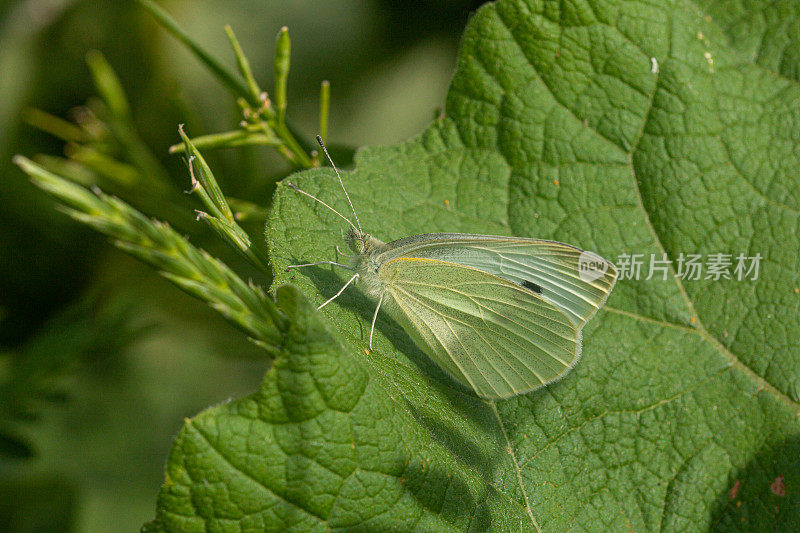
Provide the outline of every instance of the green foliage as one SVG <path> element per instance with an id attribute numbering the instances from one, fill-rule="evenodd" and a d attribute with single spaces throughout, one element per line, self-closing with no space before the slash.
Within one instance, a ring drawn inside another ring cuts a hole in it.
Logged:
<path id="1" fill-rule="evenodd" d="M 246 283 L 225 264 L 193 246 L 188 241 L 165 224 L 150 220 L 117 198 L 107 196 L 98 190 L 94 193 L 48 172 L 25 158 L 18 156 L 14 161 L 30 175 L 35 184 L 69 207 L 64 211 L 74 218 L 113 238 L 117 246 L 157 268 L 168 279 L 189 293 L 203 300 L 246 333 L 257 343 L 271 349 L 279 344 L 275 328 L 282 320 L 271 301 L 258 286 Z"/>
<path id="2" fill-rule="evenodd" d="M 167 12 L 150 0 L 136 0 L 154 16 L 161 26 L 188 47 L 191 52 L 224 84 L 230 89 L 233 94 L 239 96 L 239 103 L 245 118 L 245 130 L 261 141 L 248 144 L 264 144 L 263 137 L 267 138 L 289 162 L 297 168 L 306 168 L 314 166 L 314 162 L 296 140 L 286 123 L 285 118 L 287 103 L 286 93 L 289 69 L 290 40 L 287 27 L 283 27 L 279 33 L 275 49 L 274 67 L 275 81 L 273 96 L 275 100 L 274 105 L 269 99 L 267 93 L 260 88 L 253 76 L 250 65 L 231 27 L 226 27 L 227 35 L 237 59 L 237 65 L 243 82 L 200 47 L 177 23 Z"/>
<path id="3" fill-rule="evenodd" d="M 556 239 L 596 251 L 612 259 L 624 253 L 663 254 L 760 254 L 765 257 L 758 281 L 623 280 L 585 333 L 583 362 L 564 381 L 537 393 L 491 406 L 456 393 L 391 321 L 379 316 L 375 352 L 363 354 L 372 305 L 356 292 L 325 311 L 373 382 L 377 382 L 396 409 L 393 425 L 403 428 L 408 455 L 435 456 L 401 421 L 400 410 L 439 445 L 430 471 L 447 472 L 432 491 L 439 493 L 477 473 L 485 486 L 506 495 L 528 514 L 527 527 L 558 531 L 570 528 L 654 530 L 755 528 L 775 521 L 788 530 L 800 524 L 796 446 L 800 392 L 797 274 L 800 246 L 792 235 L 800 229 L 798 189 L 798 83 L 752 63 L 726 44 L 732 39 L 689 3 L 653 6 L 634 1 L 620 6 L 502 1 L 479 10 L 467 31 L 447 103 L 447 116 L 416 139 L 397 147 L 365 149 L 357 154 L 355 172 L 345 178 L 365 229 L 386 240 L 432 231 L 496 232 Z M 341 235 L 334 215 L 280 186 L 268 235 L 278 284 L 288 278 L 279 271 L 287 264 L 329 258 Z M 306 294 L 324 302 L 345 281 L 345 274 L 322 268 L 306 270 L 294 280 Z M 346 211 L 346 204 L 329 172 L 315 171 L 292 178 L 301 188 Z M 311 442 L 335 429 L 318 420 L 323 429 L 305 435 L 280 464 L 309 459 L 323 465 L 325 451 Z M 360 505 L 365 510 L 391 490 L 416 495 L 403 470 L 392 480 L 369 483 Z M 303 508 L 334 525 L 348 500 L 343 487 L 360 473 L 358 460 L 339 481 L 335 505 Z M 268 476 L 257 479 L 286 498 L 302 490 L 302 480 L 287 476 L 274 486 Z M 395 510 L 413 523 L 427 508 L 406 509 L 398 495 Z M 769 488 L 780 475 L 787 491 L 779 496 Z M 374 451 L 364 445 L 357 457 L 368 465 Z M 389 520 L 389 512 L 377 510 L 363 520 Z M 466 517 L 480 512 L 479 502 L 463 507 Z M 448 464 L 454 457 L 466 474 Z"/>
<path id="4" fill-rule="evenodd" d="M 384 240 L 433 231 L 515 234 L 566 241 L 613 258 L 627 254 L 760 254 L 764 257 L 758 280 L 620 280 L 607 305 L 584 330 L 584 360 L 563 381 L 532 394 L 497 403 L 485 402 L 452 385 L 391 320 L 379 315 L 373 351 L 365 350 L 373 304 L 352 290 L 317 314 L 309 300 L 327 300 L 346 279 L 327 267 L 284 273 L 287 264 L 330 258 L 341 239 L 339 219 L 289 188 L 279 186 L 266 232 L 276 287 L 274 300 L 161 224 L 153 223 L 115 198 L 91 194 L 19 159 L 36 183 L 69 204 L 75 216 L 117 239 L 124 248 L 152 263 L 183 288 L 207 301 L 277 357 L 255 394 L 212 408 L 188 421 L 174 444 L 151 530 L 218 531 L 310 529 L 397 530 L 610 530 L 799 529 L 800 344 L 798 278 L 800 217 L 798 139 L 800 93 L 790 53 L 776 63 L 772 46 L 754 61 L 735 39 L 739 23 L 726 18 L 719 24 L 685 0 L 669 4 L 500 1 L 478 10 L 465 34 L 444 117 L 415 139 L 394 147 L 364 149 L 357 154 L 355 171 L 344 177 L 365 228 Z M 253 109 L 254 84 L 240 53 L 242 81 L 226 76 L 242 93 L 254 133 L 287 141 L 280 108 Z M 346 203 L 330 170 L 315 168 L 291 177 L 306 191 L 346 211 Z M 241 248 L 226 199 L 205 174 L 200 181 L 219 233 Z M 292 146 L 283 145 L 296 167 L 306 166 Z"/>
<path id="5" fill-rule="evenodd" d="M 141 138 L 134 125 L 129 102 L 119 78 L 100 52 L 92 51 L 87 54 L 87 62 L 100 98 L 92 99 L 76 113 L 77 117 L 74 124 L 37 109 L 28 110 L 25 118 L 29 124 L 67 143 L 65 148 L 66 158 L 39 154 L 34 158 L 38 164 L 77 183 L 98 186 L 109 192 L 123 196 L 131 203 L 142 209 L 165 218 L 180 228 L 190 228 L 192 218 L 188 216 L 185 199 L 171 183 L 166 170 Z"/>
<path id="6" fill-rule="evenodd" d="M 142 328 L 134 326 L 130 320 L 130 306 L 121 302 L 110 305 L 97 294 L 77 303 L 46 323 L 37 334 L 21 346 L 0 354 L 0 457 L 7 459 L 30 459 L 36 456 L 35 445 L 24 435 L 32 422 L 40 419 L 48 407 L 61 404 L 71 396 L 70 383 L 77 368 L 87 367 L 117 355 L 142 333 Z M 4 480 L 0 480 L 0 491 Z"/>

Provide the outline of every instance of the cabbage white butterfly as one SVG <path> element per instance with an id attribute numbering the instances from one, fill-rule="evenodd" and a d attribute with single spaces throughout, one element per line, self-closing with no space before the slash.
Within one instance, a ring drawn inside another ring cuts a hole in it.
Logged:
<path id="1" fill-rule="evenodd" d="M 286 269 L 325 264 L 334 265 L 353 271 L 353 275 L 337 293 L 318 307 L 322 308 L 338 297 L 350 285 L 357 282 L 366 295 L 377 301 L 369 337 L 370 349 L 378 311 L 383 308 L 399 323 L 420 348 L 454 378 L 485 399 L 502 399 L 529 392 L 562 378 L 580 359 L 582 327 L 604 303 L 616 280 L 617 272 L 614 265 L 595 254 L 559 242 L 526 238 L 452 233 L 433 233 L 413 236 L 386 243 L 364 232 L 340 175 L 321 138 L 317 140 L 334 169 L 353 213 L 355 223 L 324 202 L 289 183 L 290 187 L 334 212 L 350 225 L 344 239 L 353 253 L 348 264 L 326 261 L 291 266 Z"/>

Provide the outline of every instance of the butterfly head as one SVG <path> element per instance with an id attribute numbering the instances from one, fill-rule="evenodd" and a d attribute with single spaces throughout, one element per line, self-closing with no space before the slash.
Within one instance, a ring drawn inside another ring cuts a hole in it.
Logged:
<path id="1" fill-rule="evenodd" d="M 371 236 L 356 228 L 349 228 L 345 235 L 345 240 L 349 248 L 355 253 L 359 255 L 363 255 L 367 253 L 368 244 Z"/>
<path id="2" fill-rule="evenodd" d="M 383 250 L 387 246 L 383 242 L 369 234 L 355 228 L 349 228 L 345 235 L 345 240 L 349 248 L 356 254 L 360 256 L 370 256 Z"/>

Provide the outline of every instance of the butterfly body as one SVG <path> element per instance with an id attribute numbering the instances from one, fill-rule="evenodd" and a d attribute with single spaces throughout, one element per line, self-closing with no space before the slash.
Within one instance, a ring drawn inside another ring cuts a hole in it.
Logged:
<path id="1" fill-rule="evenodd" d="M 358 284 L 362 291 L 371 298 L 377 300 L 386 293 L 385 283 L 380 279 L 379 272 L 381 266 L 378 257 L 389 248 L 386 243 L 361 231 L 350 228 L 345 236 L 345 240 L 349 248 L 356 254 L 351 257 L 350 266 L 358 275 Z"/>

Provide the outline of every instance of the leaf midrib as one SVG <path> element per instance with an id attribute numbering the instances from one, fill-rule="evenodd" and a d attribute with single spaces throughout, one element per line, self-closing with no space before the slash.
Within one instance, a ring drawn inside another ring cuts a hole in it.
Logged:
<path id="1" fill-rule="evenodd" d="M 512 445 L 507 434 L 504 423 L 500 415 L 494 402 L 490 402 L 491 408 L 500 428 L 506 443 L 506 449 L 509 454 L 515 469 L 516 478 L 521 490 L 526 511 L 537 531 L 541 533 L 541 528 L 533 513 L 528 499 L 528 495 L 523 482 L 521 473 L 521 469 Z"/>

